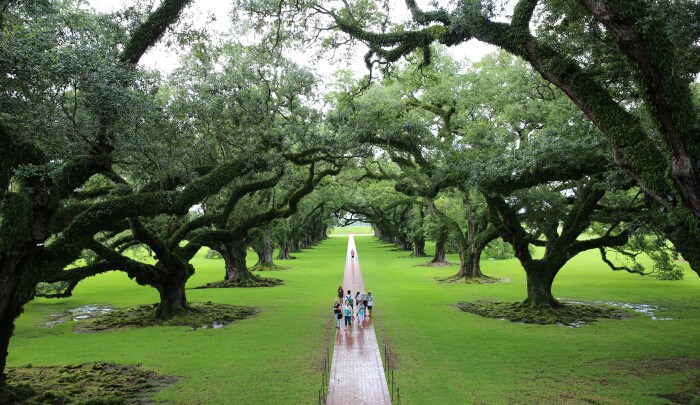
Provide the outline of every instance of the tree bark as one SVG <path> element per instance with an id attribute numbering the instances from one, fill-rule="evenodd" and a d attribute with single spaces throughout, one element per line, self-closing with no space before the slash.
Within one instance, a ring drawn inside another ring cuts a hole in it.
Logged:
<path id="1" fill-rule="evenodd" d="M 533 261 L 524 265 L 527 277 L 527 297 L 523 304 L 534 308 L 556 308 L 562 306 L 553 296 L 551 292 L 553 282 L 561 266 L 554 265 L 538 261 Z"/>
<path id="2" fill-rule="evenodd" d="M 448 233 L 445 229 L 445 231 L 441 231 L 438 235 L 435 246 L 435 252 L 433 258 L 430 263 L 441 264 L 447 264 L 446 252 L 445 248 L 447 241 L 448 237 Z"/>
<path id="3" fill-rule="evenodd" d="M 300 241 L 298 237 L 295 237 L 291 239 L 290 244 L 290 251 L 293 253 L 297 253 L 301 252 L 301 248 Z"/>
<path id="4" fill-rule="evenodd" d="M 417 257 L 426 257 L 427 255 L 425 251 L 425 240 L 422 238 L 413 243 L 413 251 L 412 256 Z"/>
<path id="5" fill-rule="evenodd" d="M 262 240 L 262 243 L 257 243 L 253 245 L 253 248 L 256 253 L 258 257 L 258 262 L 256 263 L 256 267 L 274 267 L 273 256 L 273 246 L 268 232 L 264 232 Z"/>
<path id="6" fill-rule="evenodd" d="M 266 232 L 263 238 L 263 257 L 262 264 L 265 266 L 273 266 L 273 251 L 274 249 L 270 237 L 269 233 Z"/>
<path id="7" fill-rule="evenodd" d="M 183 272 L 178 270 L 169 272 L 171 276 L 160 283 L 154 283 L 154 287 L 158 290 L 160 297 L 160 301 L 156 311 L 155 316 L 159 318 L 169 318 L 190 308 L 186 298 L 185 286 L 188 276 Z"/>
<path id="8" fill-rule="evenodd" d="M 226 273 L 225 278 L 226 281 L 238 282 L 239 281 L 253 278 L 252 274 L 248 269 L 246 263 L 246 257 L 247 253 L 246 248 L 246 244 L 242 242 L 232 242 L 230 243 L 221 243 L 218 251 L 221 253 L 224 260 Z"/>
<path id="9" fill-rule="evenodd" d="M 284 242 L 279 244 L 279 252 L 277 258 L 279 260 L 290 260 L 295 258 L 290 254 L 290 243 L 288 242 Z"/>
<path id="10" fill-rule="evenodd" d="M 7 359 L 9 352 L 9 345 L 15 326 L 14 322 L 22 312 L 24 306 L 30 299 L 16 301 L 15 295 L 11 292 L 16 289 L 9 290 L 7 285 L 3 285 L 3 287 L 0 291 L 0 295 L 7 297 L 12 301 L 4 307 L 3 311 L 0 315 L 0 403 L 8 403 L 8 390 L 5 371 Z"/>
<path id="11" fill-rule="evenodd" d="M 0 403 L 8 403 L 8 390 L 5 372 L 7 358 L 10 340 L 14 330 L 14 321 L 16 318 L 8 310 L 13 308 L 7 308 L 0 319 Z"/>
<path id="12" fill-rule="evenodd" d="M 692 269 L 700 276 L 700 236 L 692 234 L 689 229 L 680 227 L 667 227 L 664 231 L 670 240 L 682 255 L 683 259 L 687 261 Z"/>
<path id="13" fill-rule="evenodd" d="M 480 257 L 483 249 L 475 246 L 465 248 L 459 247 L 460 267 L 460 271 L 454 276 L 456 277 L 469 279 L 476 278 L 480 278 L 485 276 L 480 269 Z"/>
<path id="14" fill-rule="evenodd" d="M 22 287 L 21 283 L 20 270 L 18 266 L 19 260 L 26 255 L 15 252 L 15 254 L 7 254 L 0 263 L 1 267 L 0 278 L 0 403 L 7 403 L 7 398 L 8 390 L 5 372 L 7 358 L 9 353 L 9 346 L 11 338 L 13 334 L 15 321 L 23 311 L 24 306 L 33 298 L 33 289 L 26 286 Z"/>

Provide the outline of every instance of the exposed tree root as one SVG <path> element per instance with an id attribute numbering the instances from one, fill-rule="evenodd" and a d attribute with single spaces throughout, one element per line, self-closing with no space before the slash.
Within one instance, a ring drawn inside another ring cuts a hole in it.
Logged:
<path id="1" fill-rule="evenodd" d="M 69 403 L 94 404 L 127 404 L 150 403 L 150 396 L 178 380 L 174 377 L 161 376 L 153 372 L 141 369 L 135 365 L 120 365 L 112 363 L 85 363 L 87 364 L 49 367 L 8 367 L 7 372 L 10 389 L 9 403 L 44 404 L 65 404 Z"/>
<path id="2" fill-rule="evenodd" d="M 435 279 L 440 283 L 461 284 L 495 284 L 501 282 L 501 279 L 493 277 L 488 276 L 467 278 L 454 275 L 446 277 L 439 277 Z"/>
<path id="3" fill-rule="evenodd" d="M 447 262 L 434 262 L 430 261 L 423 264 L 418 265 L 420 266 L 431 267 L 445 267 L 457 265 L 457 263 Z"/>
<path id="4" fill-rule="evenodd" d="M 290 268 L 290 267 L 275 265 L 277 264 L 266 265 L 256 264 L 254 267 L 250 268 L 250 271 L 277 271 L 286 270 Z"/>
<path id="5" fill-rule="evenodd" d="M 625 319 L 630 317 L 629 313 L 622 310 L 606 306 L 590 304 L 562 304 L 556 308 L 545 306 L 533 306 L 520 303 L 512 303 L 485 301 L 476 301 L 472 302 L 458 302 L 457 307 L 463 311 L 490 318 L 504 319 L 513 322 L 540 324 L 558 324 L 570 326 L 579 326 L 592 323 L 599 319 Z"/>
<path id="6" fill-rule="evenodd" d="M 190 303 L 190 309 L 182 311 L 168 318 L 157 318 L 153 316 L 157 304 L 120 309 L 111 312 L 98 315 L 90 319 L 80 322 L 75 328 L 75 332 L 95 332 L 127 328 L 133 328 L 155 326 L 179 326 L 200 327 L 204 325 L 219 324 L 223 325 L 231 323 L 237 320 L 244 319 L 257 313 L 257 309 L 250 307 L 208 303 Z"/>
<path id="7" fill-rule="evenodd" d="M 277 278 L 267 277 L 262 277 L 254 275 L 252 277 L 234 281 L 228 280 L 224 280 L 204 285 L 205 286 L 196 287 L 197 289 L 210 288 L 244 288 L 267 287 L 272 287 L 284 284 L 283 280 Z"/>

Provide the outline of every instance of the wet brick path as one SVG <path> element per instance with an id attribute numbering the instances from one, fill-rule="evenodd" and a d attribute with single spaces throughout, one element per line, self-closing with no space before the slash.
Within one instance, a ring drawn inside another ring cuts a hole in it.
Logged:
<path id="1" fill-rule="evenodd" d="M 346 330 L 341 323 L 341 328 L 337 330 L 331 366 L 327 403 L 336 405 L 347 404 L 391 404 L 390 397 L 383 369 L 378 345 L 371 318 L 366 318 L 362 329 L 357 321 L 353 322 L 352 327 Z M 357 291 L 366 293 L 362 279 L 357 252 L 354 261 L 350 257 L 350 249 L 356 250 L 353 236 L 350 234 L 346 258 L 343 287 L 345 291 L 351 290 L 353 298 Z"/>

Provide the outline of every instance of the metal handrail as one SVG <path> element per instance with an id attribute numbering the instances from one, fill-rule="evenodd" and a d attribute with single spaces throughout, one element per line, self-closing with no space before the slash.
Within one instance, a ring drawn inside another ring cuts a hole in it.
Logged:
<path id="1" fill-rule="evenodd" d="M 326 404 L 327 399 L 329 382 L 330 372 L 330 350 L 331 349 L 327 348 L 327 352 L 324 361 L 324 370 L 321 374 L 321 387 L 318 392 L 318 405 Z"/>
<path id="2" fill-rule="evenodd" d="M 395 381 L 394 375 L 394 371 L 391 367 L 389 356 L 386 343 L 384 349 L 384 360 L 383 364 L 390 394 L 390 399 L 392 404 L 396 405 L 400 405 L 400 391 Z"/>

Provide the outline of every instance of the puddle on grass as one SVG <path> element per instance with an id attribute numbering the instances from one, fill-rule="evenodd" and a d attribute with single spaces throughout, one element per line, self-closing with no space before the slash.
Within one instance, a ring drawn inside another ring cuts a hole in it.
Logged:
<path id="1" fill-rule="evenodd" d="M 565 326 L 573 328 L 579 328 L 583 326 L 588 325 L 589 323 L 582 321 L 573 321 L 575 322 L 565 323 L 557 323 L 557 325 L 561 326 Z"/>
<path id="2" fill-rule="evenodd" d="M 674 320 L 670 317 L 660 317 L 656 316 L 656 311 L 664 310 L 655 305 L 649 304 L 638 304 L 626 303 L 607 301 L 594 301 L 595 304 L 603 304 L 614 307 L 624 309 L 628 309 L 649 316 L 653 320 Z M 590 305 L 584 302 L 572 301 L 573 300 L 558 299 L 560 301 L 573 304 Z M 571 326 L 570 324 L 565 326 Z"/>
<path id="3" fill-rule="evenodd" d="M 207 325 L 203 325 L 199 327 L 194 327 L 194 326 L 190 328 L 190 331 L 194 331 L 202 329 L 221 329 L 225 327 L 227 325 L 224 323 L 214 323 Z"/>
<path id="4" fill-rule="evenodd" d="M 88 319 L 98 315 L 110 312 L 114 310 L 111 307 L 92 304 L 68 309 L 62 313 L 49 315 L 49 320 L 45 322 L 45 327 L 51 327 L 67 321 L 76 321 Z"/>
<path id="5" fill-rule="evenodd" d="M 607 305 L 619 308 L 625 309 L 629 309 L 636 312 L 644 314 L 648 316 L 653 320 L 674 320 L 670 317 L 657 317 L 655 312 L 661 309 L 657 306 L 649 304 L 636 304 L 613 302 L 602 302 Z M 601 301 L 596 302 L 601 303 Z"/>

